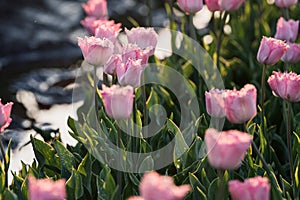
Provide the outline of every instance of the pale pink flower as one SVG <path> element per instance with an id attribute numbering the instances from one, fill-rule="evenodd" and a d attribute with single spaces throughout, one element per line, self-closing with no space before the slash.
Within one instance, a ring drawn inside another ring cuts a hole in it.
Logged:
<path id="1" fill-rule="evenodd" d="M 247 179 L 243 182 L 241 182 L 237 180 L 233 180 L 229 181 L 228 186 L 228 187 L 232 200 L 269 200 L 270 198 L 270 185 L 268 179 L 263 177 L 258 176 L 256 177 Z"/>
<path id="2" fill-rule="evenodd" d="M 284 8 L 288 8 L 296 4 L 297 4 L 298 0 L 275 0 L 275 4 L 279 7 Z"/>
<path id="3" fill-rule="evenodd" d="M 273 74 L 269 77 L 268 82 L 275 96 L 278 96 L 288 101 L 293 102 L 299 102 L 300 100 L 300 76 L 295 73 L 289 72 L 291 73 L 286 72 L 282 73 L 273 71 Z"/>
<path id="4" fill-rule="evenodd" d="M 292 64 L 298 62 L 300 59 L 300 45 L 298 44 L 293 43 L 289 43 L 289 48 L 282 57 L 281 59 L 283 62 Z"/>
<path id="5" fill-rule="evenodd" d="M 147 64 L 150 53 L 149 49 L 146 49 L 144 50 L 137 46 L 136 44 L 129 43 L 125 45 L 122 50 L 122 62 L 125 63 L 126 63 L 129 58 L 133 60 L 137 60 L 141 59 L 141 63 L 142 65 L 146 65 Z"/>
<path id="6" fill-rule="evenodd" d="M 0 133 L 4 131 L 5 127 L 6 129 L 10 124 L 12 120 L 10 117 L 11 111 L 13 104 L 12 102 L 6 103 L 7 104 L 3 105 L 0 98 Z"/>
<path id="7" fill-rule="evenodd" d="M 127 200 L 182 200 L 185 196 L 191 189 L 192 188 L 188 185 L 176 186 L 173 182 L 173 178 L 166 176 L 162 176 L 153 170 L 152 172 L 149 172 L 145 173 L 142 179 L 139 187 L 140 195 L 139 197 L 131 197 Z"/>
<path id="8" fill-rule="evenodd" d="M 61 179 L 56 181 L 52 181 L 51 179 L 36 179 L 32 176 L 28 176 L 28 186 L 29 200 L 62 200 L 66 199 L 65 179 Z"/>
<path id="9" fill-rule="evenodd" d="M 106 38 L 102 39 L 91 36 L 92 37 L 85 37 L 84 39 L 80 38 L 78 38 L 78 44 L 80 47 L 85 60 L 90 64 L 97 67 L 99 66 L 103 66 L 109 59 L 113 52 L 114 46 L 112 42 Z"/>
<path id="10" fill-rule="evenodd" d="M 96 32 L 96 29 L 99 27 L 108 27 L 107 30 L 108 28 L 111 32 L 116 33 L 116 32 L 119 33 L 121 29 L 121 23 L 117 23 L 117 25 L 114 20 L 106 20 L 98 19 L 94 17 L 86 17 L 85 19 L 81 21 L 81 23 L 85 28 L 87 31 L 91 36 L 95 36 Z M 100 34 L 99 32 L 98 34 Z"/>
<path id="11" fill-rule="evenodd" d="M 234 11 L 239 9 L 244 2 L 246 0 L 218 0 L 218 3 L 221 11 L 222 10 L 229 11 L 229 12 Z"/>
<path id="12" fill-rule="evenodd" d="M 181 9 L 187 13 L 195 13 L 199 11 L 203 8 L 203 0 L 177 0 L 178 5 Z"/>
<path id="13" fill-rule="evenodd" d="M 123 65 L 118 65 L 116 70 L 117 72 L 118 81 L 120 85 L 130 85 L 135 88 L 139 87 L 140 85 L 141 77 L 142 73 L 144 70 L 146 65 L 142 65 L 141 60 L 142 59 L 134 60 L 130 58 L 124 63 L 121 64 Z"/>
<path id="14" fill-rule="evenodd" d="M 225 104 L 226 116 L 228 120 L 232 123 L 240 124 L 245 122 L 256 116 L 257 112 L 256 104 L 257 92 L 257 91 L 254 85 L 250 84 L 247 84 L 239 91 L 235 89 L 233 90 L 227 90 L 225 97 Z"/>
<path id="15" fill-rule="evenodd" d="M 116 70 L 118 67 L 122 67 L 122 63 L 121 56 L 116 54 L 113 54 L 110 58 L 109 60 L 104 66 L 103 72 L 107 74 L 113 75 L 116 74 Z"/>
<path id="16" fill-rule="evenodd" d="M 224 99 L 226 92 L 226 90 L 213 89 L 208 92 L 205 92 L 206 108 L 208 114 L 213 117 L 221 118 L 226 116 L 225 106 Z"/>
<path id="17" fill-rule="evenodd" d="M 115 43 L 121 29 L 119 25 L 109 22 L 111 23 L 103 23 L 103 24 L 98 26 L 95 30 L 95 37 L 100 38 L 106 38 L 110 40 L 114 43 Z"/>
<path id="18" fill-rule="evenodd" d="M 107 87 L 104 85 L 102 86 L 103 90 L 101 91 L 100 91 L 102 98 L 105 110 L 108 116 L 109 116 L 114 119 L 118 120 L 119 119 L 129 119 L 132 112 L 134 95 L 133 93 L 133 89 L 131 86 L 121 87 L 117 85 L 112 85 L 111 87 Z"/>
<path id="19" fill-rule="evenodd" d="M 219 0 L 205 0 L 206 5 L 209 10 L 213 12 L 214 11 L 220 11 L 221 9 L 219 5 Z"/>
<path id="20" fill-rule="evenodd" d="M 284 41 L 272 38 L 269 38 L 264 36 L 261 41 L 259 49 L 257 55 L 257 60 L 261 63 L 267 65 L 273 65 L 278 62 L 283 55 L 287 50 L 289 46 L 284 42 Z"/>
<path id="21" fill-rule="evenodd" d="M 276 33 L 274 37 L 277 39 L 284 40 L 288 42 L 295 42 L 298 34 L 299 25 L 299 21 L 298 20 L 296 21 L 291 19 L 287 21 L 282 17 L 280 17 L 277 23 L 276 32 Z"/>
<path id="22" fill-rule="evenodd" d="M 132 28 L 131 30 L 125 29 L 125 30 L 128 40 L 129 43 L 135 44 L 140 48 L 144 50 L 147 49 L 149 49 L 149 54 L 152 55 L 154 54 L 154 51 L 157 44 L 158 39 L 158 35 L 157 34 L 154 30 L 155 29 L 151 28 L 138 27 L 136 28 Z"/>
<path id="23" fill-rule="evenodd" d="M 205 142 L 208 159 L 211 166 L 217 169 L 226 170 L 230 170 L 235 169 L 239 167 L 246 154 L 247 150 L 250 146 L 253 137 L 249 134 L 235 130 L 231 130 L 222 132 L 218 132 L 216 129 L 210 128 L 205 131 Z"/>
<path id="24" fill-rule="evenodd" d="M 108 19 L 108 15 L 107 4 L 106 0 L 89 0 L 86 4 L 82 4 L 82 6 L 87 15 L 90 16 L 95 17 L 99 19 Z"/>

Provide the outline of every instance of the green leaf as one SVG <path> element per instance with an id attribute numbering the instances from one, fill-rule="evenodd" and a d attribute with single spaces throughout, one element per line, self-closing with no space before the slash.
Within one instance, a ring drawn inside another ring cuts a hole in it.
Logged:
<path id="1" fill-rule="evenodd" d="M 56 150 L 59 156 L 59 157 L 61 164 L 61 172 L 62 178 L 67 178 L 69 177 L 72 170 L 73 164 L 74 166 L 74 161 L 75 161 L 74 157 L 72 153 L 66 149 L 62 143 L 58 141 L 55 141 L 54 144 Z"/>
<path id="2" fill-rule="evenodd" d="M 146 157 L 142 162 L 139 168 L 139 173 L 143 173 L 147 171 L 152 171 L 154 167 L 154 161 L 152 157 L 150 156 L 152 155 L 150 155 Z"/>
<path id="3" fill-rule="evenodd" d="M 193 199 L 207 199 L 206 194 L 205 196 L 206 190 L 207 189 L 203 186 L 195 175 L 191 173 L 189 173 L 189 180 L 191 185 L 193 189 Z"/>
<path id="4" fill-rule="evenodd" d="M 217 199 L 218 183 L 219 178 L 218 177 L 214 179 L 211 183 L 208 189 L 208 194 L 207 196 L 209 200 L 213 200 Z"/>
<path id="5" fill-rule="evenodd" d="M 15 194 L 11 191 L 6 188 L 3 193 L 3 200 L 18 200 L 17 195 Z M 1 195 L 0 197 L 1 199 Z"/>
<path id="6" fill-rule="evenodd" d="M 81 175 L 82 174 L 83 183 L 86 189 L 87 189 L 91 196 L 92 196 L 92 189 L 91 185 L 92 173 L 92 165 L 91 156 L 88 152 L 82 161 L 79 165 L 78 167 L 78 171 Z"/>
<path id="7" fill-rule="evenodd" d="M 74 168 L 72 171 L 71 177 L 67 180 L 66 185 L 67 195 L 67 199 L 70 200 L 78 199 L 83 196 L 84 192 L 82 181 L 82 178 L 79 172 L 77 172 Z"/>

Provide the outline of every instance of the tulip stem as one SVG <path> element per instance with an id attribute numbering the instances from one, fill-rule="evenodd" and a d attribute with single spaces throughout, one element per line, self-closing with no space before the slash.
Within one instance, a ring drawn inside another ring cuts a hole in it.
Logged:
<path id="1" fill-rule="evenodd" d="M 224 34 L 223 29 L 226 22 L 226 19 L 228 14 L 225 10 L 222 14 L 221 12 L 220 20 L 221 20 L 219 33 L 217 37 L 217 48 L 216 57 L 217 55 L 216 59 L 217 65 L 218 70 L 220 70 L 220 54 L 222 42 L 223 32 Z M 222 17 L 223 14 L 223 19 Z"/>
<path id="2" fill-rule="evenodd" d="M 95 65 L 94 68 L 94 85 L 95 101 L 95 110 L 97 118 L 98 120 L 98 107 L 99 109 L 98 105 L 99 107 L 98 102 L 98 88 L 97 73 L 97 69 Z"/>
<path id="3" fill-rule="evenodd" d="M 189 30 L 190 36 L 193 40 L 197 40 L 197 38 L 195 28 L 193 22 L 194 14 L 191 13 L 189 16 Z"/>
<path id="4" fill-rule="evenodd" d="M 218 195 L 219 195 L 218 199 L 222 200 L 225 199 L 225 185 L 224 172 L 226 171 L 222 170 L 218 170 L 219 181 L 219 185 L 218 189 L 219 187 Z"/>
<path id="5" fill-rule="evenodd" d="M 146 102 L 147 103 L 146 89 L 145 85 L 142 85 L 141 90 L 142 88 L 142 92 L 143 106 L 143 117 L 144 115 L 143 122 L 143 126 L 146 126 L 148 123 L 148 117 L 147 106 Z M 148 132 L 147 128 L 145 128 L 144 132 L 144 136 L 145 134 L 147 137 Z"/>
<path id="6" fill-rule="evenodd" d="M 289 8 L 282 8 L 282 14 L 286 21 L 287 20 L 289 19 Z"/>
<path id="7" fill-rule="evenodd" d="M 261 122 L 264 128 L 264 100 L 265 90 L 265 86 L 266 70 L 267 66 L 265 65 L 263 65 L 262 75 L 261 84 L 261 101 L 262 117 Z"/>
<path id="8" fill-rule="evenodd" d="M 291 183 L 292 187 L 294 182 L 293 162 L 292 149 L 291 132 L 291 106 L 290 102 L 286 101 L 283 102 L 283 103 L 285 119 L 286 123 L 286 132 L 287 140 L 288 152 L 290 168 Z"/>
<path id="9" fill-rule="evenodd" d="M 5 179 L 5 188 L 9 187 L 8 186 L 8 169 L 9 167 L 6 159 L 6 155 L 2 141 L 2 136 L 0 136 L 0 146 L 1 152 L 3 159 L 4 163 Z"/>

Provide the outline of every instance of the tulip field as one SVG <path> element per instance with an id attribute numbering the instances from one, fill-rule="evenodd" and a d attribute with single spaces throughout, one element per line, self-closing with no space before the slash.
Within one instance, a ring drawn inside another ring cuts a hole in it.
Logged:
<path id="1" fill-rule="evenodd" d="M 107 0 L 89 0 L 81 5 L 86 17 L 79 22 L 87 35 L 78 38 L 78 48 L 83 53 L 78 75 L 74 83 L 81 89 L 73 92 L 73 97 L 84 96 L 83 104 L 77 109 L 77 119 L 69 117 L 67 122 L 70 134 L 76 141 L 76 145 L 67 145 L 58 138 L 49 142 L 31 136 L 30 141 L 35 157 L 31 164 L 21 163 L 22 167 L 19 172 L 9 171 L 11 156 L 10 143 L 5 150 L 0 139 L 2 160 L 0 164 L 0 199 L 40 200 L 87 199 L 112 200 L 181 200 L 185 199 L 282 200 L 300 200 L 300 38 L 299 36 L 300 4 L 297 0 L 180 0 L 163 1 L 168 24 L 164 27 L 154 27 L 151 5 L 154 1 L 148 0 L 148 27 L 142 27 L 131 17 L 132 27 L 127 27 L 109 17 Z M 12 122 L 11 111 L 14 107 L 14 102 L 0 102 L 0 133 L 4 132 Z M 196 23 L 207 20 L 200 29 Z M 12 174 L 12 182 L 8 181 L 8 174 Z M 168 32 L 167 36 L 161 33 Z"/>

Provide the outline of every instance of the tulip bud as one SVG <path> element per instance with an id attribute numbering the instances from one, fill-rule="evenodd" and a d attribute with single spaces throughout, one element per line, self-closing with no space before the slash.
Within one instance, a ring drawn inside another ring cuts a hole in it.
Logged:
<path id="1" fill-rule="evenodd" d="M 233 89 L 235 90 L 229 90 L 226 92 L 225 99 L 225 107 L 227 119 L 232 123 L 239 124 L 243 123 L 249 120 L 255 116 L 256 116 L 257 112 L 256 103 L 257 91 L 254 85 L 248 84 L 247 84 L 240 91 Z"/>
<path id="2" fill-rule="evenodd" d="M 103 84 L 103 89 L 101 92 L 101 94 L 105 110 L 108 116 L 109 116 L 114 119 L 129 119 L 132 112 L 134 95 L 133 92 L 133 88 L 130 86 L 122 87 L 115 85 L 110 86 L 112 87 L 107 87 Z"/>
<path id="3" fill-rule="evenodd" d="M 230 11 L 228 12 L 234 11 L 239 9 L 244 2 L 246 0 L 218 0 L 218 3 L 221 10 Z"/>
<path id="4" fill-rule="evenodd" d="M 106 0 L 89 0 L 86 4 L 82 4 L 82 6 L 87 15 L 90 16 L 95 17 L 99 19 L 107 19 L 108 17 L 107 4 Z"/>
<path id="5" fill-rule="evenodd" d="M 297 4 L 298 0 L 275 0 L 275 3 L 278 7 L 283 8 L 288 8 L 296 4 Z"/>
<path id="6" fill-rule="evenodd" d="M 284 40 L 288 42 L 295 42 L 298 34 L 299 25 L 299 21 L 290 20 L 286 21 L 282 16 L 281 19 L 280 17 L 277 23 L 276 32 L 276 33 L 274 37 L 277 39 Z"/>
<path id="7" fill-rule="evenodd" d="M 47 200 L 65 200 L 66 198 L 65 180 L 63 179 L 55 181 L 53 181 L 49 179 L 36 179 L 32 176 L 28 176 L 28 187 L 29 199 L 32 200 L 42 200 L 40 199 Z"/>
<path id="8" fill-rule="evenodd" d="M 235 130 L 231 130 L 222 132 L 219 132 L 212 128 L 208 128 L 205 133 L 205 142 L 208 159 L 211 166 L 217 169 L 226 170 L 230 170 L 235 169 L 239 167 L 246 154 L 247 150 L 250 146 L 253 137 L 249 134 Z"/>
<path id="9" fill-rule="evenodd" d="M 178 0 L 177 2 L 180 8 L 184 11 L 188 13 L 195 13 L 201 10 L 203 6 L 203 0 Z"/>
<path id="10" fill-rule="evenodd" d="M 293 102 L 300 102 L 300 76 L 295 73 L 289 72 L 291 73 L 283 72 L 285 73 L 277 72 L 273 71 L 273 75 L 270 76 L 268 80 L 268 84 L 269 84 L 275 96 L 278 96 L 288 101 Z"/>
<path id="11" fill-rule="evenodd" d="M 258 176 L 256 177 L 247 179 L 243 182 L 241 182 L 237 180 L 233 180 L 229 181 L 228 186 L 228 187 L 232 200 L 240 200 L 241 198 L 244 200 L 269 200 L 270 198 L 270 185 L 268 179 L 263 177 Z"/>
<path id="12" fill-rule="evenodd" d="M 300 46 L 299 44 L 289 43 L 289 48 L 282 57 L 281 59 L 283 62 L 293 64 L 299 61 L 300 59 Z"/>
<path id="13" fill-rule="evenodd" d="M 12 107 L 13 103 L 11 102 L 8 103 L 4 105 L 2 103 L 0 98 L 0 133 L 4 131 L 4 129 L 8 127 L 10 124 L 12 120 L 10 117 Z"/>
<path id="14" fill-rule="evenodd" d="M 220 11 L 221 9 L 219 5 L 219 0 L 205 0 L 205 3 L 209 11 L 210 10 L 211 12 L 216 11 Z"/>
<path id="15" fill-rule="evenodd" d="M 206 108 L 208 114 L 213 117 L 221 118 L 226 116 L 224 101 L 224 99 L 226 91 L 224 90 L 213 89 L 208 92 L 205 92 Z"/>
<path id="16" fill-rule="evenodd" d="M 268 38 L 264 36 L 261 41 L 259 49 L 257 55 L 257 60 L 261 63 L 267 65 L 273 65 L 278 62 L 283 55 L 287 50 L 289 46 L 284 42 L 280 40 L 272 38 Z"/>
<path id="17" fill-rule="evenodd" d="M 103 39 L 97 38 L 92 36 L 92 37 L 78 38 L 78 44 L 80 47 L 85 60 L 90 64 L 97 67 L 99 66 L 103 66 L 109 59 L 113 52 L 114 45 L 111 41 L 105 38 Z"/>
<path id="18" fill-rule="evenodd" d="M 140 194 L 142 196 L 134 196 L 129 198 L 128 200 L 180 200 L 184 199 L 185 195 L 192 189 L 189 185 L 176 186 L 174 183 L 172 178 L 168 176 L 162 176 L 157 173 L 158 172 L 153 171 L 145 173 L 141 181 L 139 188 Z"/>

